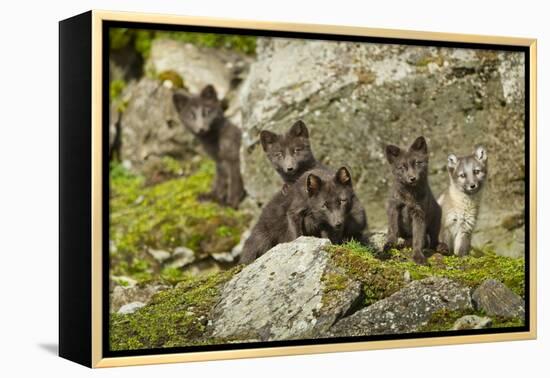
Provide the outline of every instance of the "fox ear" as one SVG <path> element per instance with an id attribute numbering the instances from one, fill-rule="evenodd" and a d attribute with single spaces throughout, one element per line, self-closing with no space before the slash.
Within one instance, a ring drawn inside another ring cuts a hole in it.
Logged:
<path id="1" fill-rule="evenodd" d="M 484 163 L 487 161 L 487 153 L 484 147 L 482 146 L 478 146 L 475 151 L 474 154 L 475 157 L 479 162 Z"/>
<path id="2" fill-rule="evenodd" d="M 172 99 L 174 105 L 176 109 L 176 110 L 181 111 L 187 104 L 189 100 L 188 96 L 180 92 L 177 92 L 173 94 Z"/>
<path id="3" fill-rule="evenodd" d="M 262 130 L 260 133 L 260 139 L 262 147 L 265 152 L 269 149 L 270 145 L 274 143 L 277 139 L 278 138 L 277 134 L 271 132 L 266 130 Z"/>
<path id="4" fill-rule="evenodd" d="M 351 185 L 352 182 L 350 173 L 346 167 L 341 167 L 337 172 L 335 177 L 337 182 L 343 185 Z"/>
<path id="5" fill-rule="evenodd" d="M 308 193 L 310 197 L 316 195 L 319 191 L 321 187 L 322 183 L 321 179 L 317 176 L 313 174 L 309 174 L 306 181 L 306 188 Z"/>
<path id="6" fill-rule="evenodd" d="M 454 154 L 449 154 L 447 160 L 447 167 L 451 169 L 457 168 L 456 167 L 458 163 L 458 159 L 456 155 Z"/>
<path id="7" fill-rule="evenodd" d="M 290 134 L 291 134 L 297 137 L 302 137 L 307 138 L 309 137 L 309 133 L 307 128 L 305 124 L 302 120 L 298 120 L 290 129 Z"/>
<path id="8" fill-rule="evenodd" d="M 203 99 L 213 100 L 217 100 L 217 93 L 213 85 L 206 85 L 202 90 L 200 94 L 200 97 Z"/>
<path id="9" fill-rule="evenodd" d="M 421 136 L 417 138 L 410 147 L 409 151 L 417 151 L 427 154 L 427 144 L 425 138 L 422 136 Z"/>
<path id="10" fill-rule="evenodd" d="M 392 145 L 387 145 L 385 149 L 386 158 L 391 165 L 394 162 L 395 158 L 399 157 L 401 153 L 401 149 L 399 147 Z"/>

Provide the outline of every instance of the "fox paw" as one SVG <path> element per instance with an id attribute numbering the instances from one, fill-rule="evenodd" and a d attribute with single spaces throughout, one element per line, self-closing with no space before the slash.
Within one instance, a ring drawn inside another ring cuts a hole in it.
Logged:
<path id="1" fill-rule="evenodd" d="M 451 256 L 452 254 L 447 244 L 445 243 L 440 243 L 436 246 L 435 250 L 436 252 L 441 254 L 445 256 Z"/>
<path id="2" fill-rule="evenodd" d="M 395 249 L 399 247 L 398 246 L 396 243 L 388 241 L 388 242 L 385 243 L 382 250 L 383 250 L 384 253 L 388 253 L 391 249 Z"/>
<path id="3" fill-rule="evenodd" d="M 413 256 L 413 261 L 418 264 L 421 265 L 427 265 L 427 260 L 423 253 L 421 252 L 417 253 L 416 252 Z"/>

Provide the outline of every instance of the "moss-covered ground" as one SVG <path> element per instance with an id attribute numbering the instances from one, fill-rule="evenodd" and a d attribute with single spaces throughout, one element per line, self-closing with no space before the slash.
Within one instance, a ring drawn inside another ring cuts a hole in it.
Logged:
<path id="1" fill-rule="evenodd" d="M 445 277 L 461 283 L 473 289 L 490 277 L 502 282 L 517 294 L 524 298 L 525 294 L 524 277 L 524 259 L 517 259 L 500 256 L 491 250 L 477 250 L 467 257 L 433 255 L 428 260 L 428 265 L 424 266 L 414 263 L 411 258 L 412 253 L 411 249 L 391 250 L 389 258 L 380 261 L 373 249 L 353 241 L 343 245 L 331 246 L 329 250 L 335 265 L 340 268 L 342 273 L 329 272 L 323 279 L 327 298 L 335 295 L 335 291 L 344 290 L 350 277 L 362 283 L 364 296 L 364 306 L 367 306 L 394 293 L 402 288 L 411 280 L 417 280 L 432 276 Z M 455 320 L 467 313 L 450 312 L 444 311 L 435 315 L 422 331 L 450 330 Z M 512 327 L 524 325 L 522 319 L 503 319 L 493 318 L 493 328 Z M 479 311 L 471 311 L 467 314 L 484 315 Z"/>
<path id="2" fill-rule="evenodd" d="M 470 287 L 474 288 L 488 278 L 492 278 L 502 282 L 517 294 L 523 297 L 525 293 L 524 282 L 524 259 L 517 259 L 500 256 L 491 250 L 479 251 L 474 255 L 464 257 L 435 255 L 429 258 L 426 266 L 415 264 L 411 258 L 411 249 L 400 250 L 394 249 L 390 251 L 390 257 L 385 260 L 378 259 L 373 249 L 353 241 L 346 244 L 330 247 L 331 257 L 337 266 L 341 268 L 349 275 L 363 283 L 365 294 L 365 306 L 392 294 L 403 287 L 407 283 L 406 274 L 413 280 L 422 279 L 431 276 L 445 277 L 462 283 Z M 331 282 L 339 282 L 336 278 L 332 277 Z"/>
<path id="3" fill-rule="evenodd" d="M 163 159 L 166 180 L 150 185 L 145 177 L 131 173 L 121 165 L 116 164 L 111 167 L 110 178 L 110 242 L 111 274 L 117 276 L 128 276 L 140 282 L 160 278 L 175 282 L 184 277 L 179 270 L 171 268 L 162 269 L 148 253 L 149 249 L 171 252 L 179 246 L 190 248 L 199 259 L 214 253 L 228 252 L 239 242 L 241 234 L 248 225 L 249 219 L 247 215 L 239 211 L 210 202 L 202 202 L 197 199 L 198 194 L 209 192 L 214 171 L 214 162 L 204 160 L 191 167 L 186 167 L 171 159 Z"/>
<path id="4" fill-rule="evenodd" d="M 213 343 L 213 340 L 204 338 L 209 313 L 211 309 L 218 300 L 221 286 L 240 270 L 242 266 L 238 266 L 227 271 L 219 272 L 206 277 L 196 278 L 189 278 L 180 282 L 175 288 L 157 293 L 149 304 L 132 314 L 123 315 L 119 314 L 110 314 L 110 349 L 114 351 L 121 350 L 131 350 L 147 348 L 158 348 L 197 345 Z"/>

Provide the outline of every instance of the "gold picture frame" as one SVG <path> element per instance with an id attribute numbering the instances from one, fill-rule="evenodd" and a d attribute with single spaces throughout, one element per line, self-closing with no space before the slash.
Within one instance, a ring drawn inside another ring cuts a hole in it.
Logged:
<path id="1" fill-rule="evenodd" d="M 60 297 L 76 295 L 67 291 L 72 279 L 67 269 L 88 271 L 90 294 L 82 293 L 86 309 L 91 315 L 82 322 L 90 322 L 89 327 L 80 338 L 86 344 L 80 352 L 73 354 L 69 349 L 77 345 L 68 333 L 86 325 L 81 324 L 65 331 L 60 330 L 60 355 L 92 367 L 106 367 L 260 357 L 412 347 L 536 339 L 537 333 L 536 247 L 537 207 L 536 133 L 537 115 L 537 39 L 429 32 L 328 25 L 265 22 L 139 13 L 117 12 L 94 10 L 61 23 L 60 74 L 65 75 L 63 60 L 74 56 L 66 51 L 77 44 L 64 35 L 80 30 L 87 30 L 91 57 L 89 82 L 91 89 L 89 108 L 90 124 L 85 140 L 90 142 L 90 180 L 86 184 L 91 184 L 89 213 L 91 217 L 89 233 L 90 245 L 81 246 L 90 250 L 80 267 L 63 250 L 65 243 L 61 242 Z M 529 310 L 529 331 L 519 332 L 415 338 L 292 346 L 280 346 L 249 349 L 221 350 L 112 357 L 104 357 L 103 344 L 105 336 L 103 318 L 104 290 L 103 251 L 104 229 L 103 198 L 105 194 L 103 186 L 105 162 L 102 147 L 104 139 L 102 123 L 105 103 L 103 86 L 105 73 L 103 65 L 104 44 L 103 23 L 113 21 L 120 22 L 244 29 L 285 32 L 316 33 L 335 35 L 386 38 L 394 38 L 402 40 L 436 41 L 496 45 L 520 46 L 528 49 L 529 59 L 528 73 L 529 95 L 528 111 L 529 127 L 529 194 L 529 249 L 526 253 L 529 259 Z M 61 329 L 65 327 L 68 318 L 77 314 L 67 313 L 65 317 L 60 316 Z M 64 117 L 61 117 L 61 141 L 66 127 Z M 63 239 L 70 226 L 67 221 L 60 234 Z M 60 113 L 68 106 L 61 94 Z M 61 297 L 60 312 L 69 312 Z M 76 201 L 79 194 L 74 194 L 72 201 Z M 61 218 L 65 215 L 62 202 Z M 63 168 L 60 174 L 63 188 Z M 65 88 L 61 82 L 61 92 Z M 63 28 L 72 22 L 71 27 Z M 67 168 L 67 175 L 72 172 Z"/>

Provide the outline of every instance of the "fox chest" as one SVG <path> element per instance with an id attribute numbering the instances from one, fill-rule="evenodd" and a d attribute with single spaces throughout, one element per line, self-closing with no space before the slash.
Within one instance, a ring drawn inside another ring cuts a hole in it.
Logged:
<path id="1" fill-rule="evenodd" d="M 459 232 L 465 232 L 470 233 L 474 230 L 477 219 L 477 208 L 473 206 L 459 206 L 448 209 L 445 215 L 445 225 L 453 234 Z"/>

